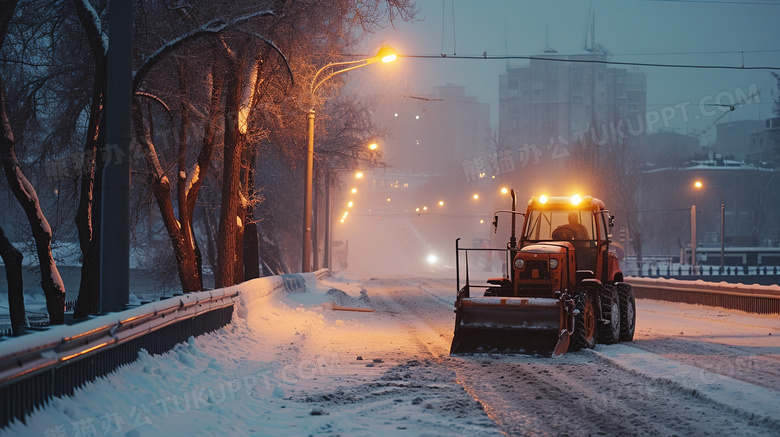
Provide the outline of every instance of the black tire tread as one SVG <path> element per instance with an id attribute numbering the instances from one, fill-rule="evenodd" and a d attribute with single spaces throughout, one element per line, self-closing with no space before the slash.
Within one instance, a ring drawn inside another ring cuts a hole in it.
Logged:
<path id="1" fill-rule="evenodd" d="M 605 344 L 613 344 L 619 342 L 622 331 L 622 324 L 623 317 L 622 304 L 618 303 L 621 310 L 620 324 L 619 331 L 615 332 L 611 323 L 609 324 L 598 323 L 598 341 Z M 606 284 L 605 283 L 601 301 L 601 319 L 611 320 L 612 314 L 612 302 L 616 299 L 620 300 L 616 286 Z"/>
<path id="2" fill-rule="evenodd" d="M 570 347 L 570 351 L 577 351 L 584 348 L 593 348 L 596 343 L 596 338 L 595 334 L 593 338 L 590 342 L 586 336 L 585 323 L 585 306 L 589 298 L 586 293 L 583 292 L 578 294 L 575 299 L 575 309 L 579 310 L 579 314 L 575 315 L 574 328 L 574 332 Z M 593 315 L 595 318 L 595 309 Z"/>
<path id="3" fill-rule="evenodd" d="M 620 341 L 632 341 L 635 333 L 636 307 L 635 298 L 631 284 L 619 283 L 617 287 L 621 305 L 621 318 Z M 629 301 L 632 303 L 634 310 L 634 317 L 629 322 L 627 314 Z"/>

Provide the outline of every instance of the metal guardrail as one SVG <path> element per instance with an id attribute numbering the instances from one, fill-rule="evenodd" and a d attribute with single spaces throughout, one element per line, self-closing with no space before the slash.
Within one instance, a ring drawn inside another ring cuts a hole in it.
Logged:
<path id="1" fill-rule="evenodd" d="M 691 281 L 657 278 L 646 278 L 628 277 L 625 281 L 632 285 L 636 297 L 658 300 L 696 304 L 732 309 L 761 314 L 780 314 L 780 287 L 776 285 L 772 286 L 752 285 L 725 283 L 716 283 L 701 281 Z"/>
<path id="2" fill-rule="evenodd" d="M 4 340 L 0 347 L 0 430 L 14 420 L 24 421 L 26 416 L 53 397 L 72 395 L 77 388 L 137 359 L 140 350 L 144 349 L 152 355 L 165 353 L 191 336 L 196 336 L 219 329 L 231 322 L 235 305 L 239 301 L 240 289 L 244 286 L 251 287 L 251 282 L 222 289 L 186 294 L 162 301 L 145 304 L 125 311 L 98 316 L 71 326 L 58 326 L 44 331 Z M 279 277 L 261 278 L 252 281 L 272 281 L 267 290 L 282 288 L 289 292 L 306 290 L 305 275 L 293 274 Z M 326 268 L 313 274 L 318 281 L 331 273 Z"/>

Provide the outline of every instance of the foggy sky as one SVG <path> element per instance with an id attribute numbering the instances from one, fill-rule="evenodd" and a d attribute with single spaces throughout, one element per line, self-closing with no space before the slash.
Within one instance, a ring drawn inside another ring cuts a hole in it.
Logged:
<path id="1" fill-rule="evenodd" d="M 416 22 L 396 22 L 395 26 L 379 30 L 367 40 L 365 50 L 370 53 L 382 44 L 390 44 L 401 54 L 422 55 L 440 54 L 479 55 L 541 55 L 548 45 L 563 55 L 582 53 L 588 26 L 589 10 L 595 12 L 596 22 L 595 40 L 613 53 L 612 61 L 626 62 L 723 65 L 738 66 L 743 65 L 780 67 L 780 2 L 768 2 L 666 1 L 513 1 L 419 0 L 420 14 Z M 719 122 L 772 117 L 774 82 L 768 70 L 746 71 L 679 69 L 639 67 L 647 75 L 648 111 L 658 111 L 663 108 L 690 102 L 686 110 L 689 123 L 685 123 L 679 110 L 668 127 L 683 134 L 710 127 L 721 114 L 696 118 L 700 101 L 726 93 L 734 96 L 737 89 L 746 92 L 753 87 L 761 91 L 760 102 L 740 107 Z M 430 93 L 433 86 L 451 83 L 465 86 L 467 93 L 490 105 L 492 125 L 496 128 L 498 117 L 498 80 L 508 62 L 500 60 L 418 59 L 403 58 L 396 63 L 355 77 L 358 82 L 379 82 L 391 93 Z M 713 140 L 715 129 L 711 128 L 703 140 Z M 527 65 L 528 61 L 512 60 L 509 65 Z"/>

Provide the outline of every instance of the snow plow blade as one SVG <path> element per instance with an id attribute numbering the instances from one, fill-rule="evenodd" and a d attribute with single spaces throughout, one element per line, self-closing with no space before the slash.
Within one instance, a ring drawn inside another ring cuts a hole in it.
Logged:
<path id="1" fill-rule="evenodd" d="M 549 352 L 560 348 L 562 326 L 561 307 L 560 300 L 549 298 L 488 297 L 461 298 L 457 304 L 455 332 L 451 347 L 451 354 L 483 352 Z M 568 342 L 564 341 L 568 347 Z"/>

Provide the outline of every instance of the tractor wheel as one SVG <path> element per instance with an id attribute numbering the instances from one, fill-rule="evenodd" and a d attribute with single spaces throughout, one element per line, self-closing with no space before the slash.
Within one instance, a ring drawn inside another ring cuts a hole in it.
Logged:
<path id="1" fill-rule="evenodd" d="M 620 338 L 621 328 L 621 306 L 617 289 L 612 285 L 604 285 L 601 302 L 601 318 L 609 321 L 608 324 L 599 323 L 598 340 L 606 344 L 613 344 L 618 342 Z"/>
<path id="2" fill-rule="evenodd" d="M 620 330 L 620 341 L 632 341 L 634 336 L 635 329 L 636 315 L 635 297 L 631 285 L 625 283 L 621 283 L 617 286 L 621 307 L 621 318 L 622 322 Z"/>
<path id="3" fill-rule="evenodd" d="M 578 313 L 575 316 L 575 323 L 573 337 L 570 348 L 572 350 L 579 350 L 583 348 L 591 348 L 595 347 L 596 341 L 596 315 L 590 297 L 584 292 L 580 292 L 576 298 L 575 303 L 575 309 Z"/>

